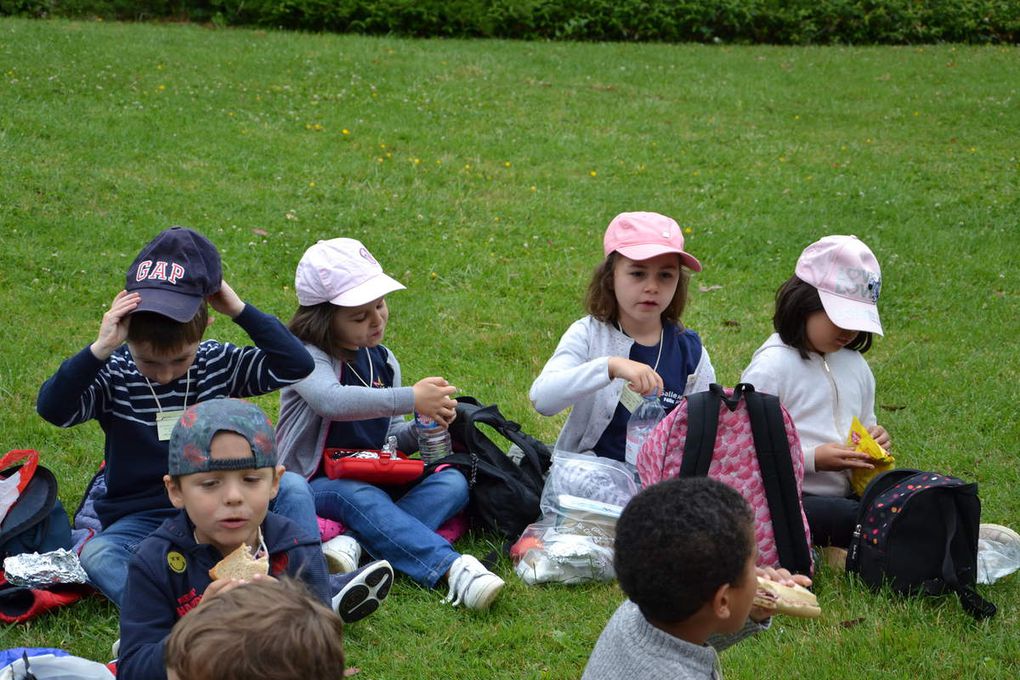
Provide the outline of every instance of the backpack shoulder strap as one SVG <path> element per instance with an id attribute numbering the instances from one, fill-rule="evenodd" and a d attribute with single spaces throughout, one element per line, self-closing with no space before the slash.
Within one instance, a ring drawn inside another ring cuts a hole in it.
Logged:
<path id="1" fill-rule="evenodd" d="M 783 418 L 779 399 L 773 395 L 755 392 L 753 388 L 746 384 L 743 391 L 748 410 L 756 452 L 772 521 L 774 537 L 781 565 L 794 573 L 809 574 L 811 569 L 811 558 L 801 515 L 800 498 L 797 487 Z"/>
<path id="2" fill-rule="evenodd" d="M 716 443 L 720 400 L 718 394 L 712 390 L 690 394 L 685 397 L 687 404 L 687 430 L 684 445 L 683 455 L 678 477 L 707 476 Z"/>
<path id="3" fill-rule="evenodd" d="M 954 495 L 946 494 L 940 499 L 939 508 L 945 533 L 945 539 L 943 563 L 941 568 L 943 584 L 956 593 L 964 610 L 977 620 L 993 617 L 998 608 L 991 602 L 986 600 L 968 585 L 960 583 L 953 558 L 952 547 L 953 542 L 958 532 L 958 519 L 957 508 Z"/>

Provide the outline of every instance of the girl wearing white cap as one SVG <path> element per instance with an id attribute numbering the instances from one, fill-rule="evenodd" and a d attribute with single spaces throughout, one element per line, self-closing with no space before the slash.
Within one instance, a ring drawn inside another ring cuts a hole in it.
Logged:
<path id="1" fill-rule="evenodd" d="M 573 407 L 556 442 L 556 449 L 572 452 L 589 452 L 620 461 L 624 460 L 626 431 L 630 414 L 643 395 L 658 394 L 667 413 L 688 393 L 706 390 L 716 375 L 698 334 L 682 325 L 680 320 L 686 304 L 689 271 L 702 271 L 700 262 L 684 250 L 684 237 L 678 224 L 667 216 L 649 212 L 630 212 L 615 216 L 604 234 L 604 261 L 597 267 L 590 282 L 586 303 L 589 315 L 573 323 L 563 335 L 557 347 L 530 389 L 530 397 L 537 411 L 548 416 Z"/>
<path id="2" fill-rule="evenodd" d="M 454 387 L 441 377 L 426 377 L 410 387 L 402 387 L 400 366 L 392 352 L 381 344 L 389 318 L 385 295 L 405 287 L 387 275 L 362 243 L 349 237 L 320 241 L 305 252 L 297 267 L 295 285 L 299 306 L 290 324 L 291 331 L 305 343 L 316 364 L 311 376 L 282 393 L 278 430 L 280 461 L 287 469 L 309 477 L 319 516 L 343 523 L 348 533 L 327 541 L 322 547 L 332 572 L 352 572 L 358 565 L 363 547 L 377 559 L 383 559 L 421 585 L 432 588 L 447 580 L 450 590 L 448 601 L 474 609 L 487 609 L 505 583 L 472 556 L 458 554 L 435 530 L 469 502 L 466 478 L 454 467 L 442 468 L 410 487 L 385 487 L 354 479 L 329 479 L 321 467 L 324 448 L 380 450 L 390 436 L 396 436 L 398 450 L 409 453 L 418 450 L 417 430 L 402 417 L 415 411 L 447 427 L 455 416 Z"/>
<path id="3" fill-rule="evenodd" d="M 851 492 L 850 474 L 853 469 L 873 469 L 869 456 L 844 444 L 855 415 L 883 448 L 890 448 L 890 436 L 878 423 L 875 414 L 875 379 L 862 354 L 872 346 L 872 333 L 883 334 L 877 307 L 882 279 L 878 262 L 868 247 L 854 236 L 827 236 L 807 247 L 798 260 L 794 274 L 777 291 L 773 324 L 776 331 L 754 354 L 740 381 L 753 384 L 758 391 L 777 395 L 795 422 L 805 458 L 805 477 L 803 483 L 803 504 L 815 546 L 848 547 L 860 502 Z"/>

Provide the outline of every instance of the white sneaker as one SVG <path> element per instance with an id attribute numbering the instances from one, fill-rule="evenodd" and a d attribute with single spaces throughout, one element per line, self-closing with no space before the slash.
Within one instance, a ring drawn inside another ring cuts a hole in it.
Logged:
<path id="1" fill-rule="evenodd" d="M 462 604 L 469 609 L 478 610 L 484 610 L 488 608 L 505 584 L 501 578 L 488 570 L 474 557 L 470 555 L 462 555 L 453 562 L 450 568 L 448 577 L 449 593 L 445 600 L 455 606 Z"/>
<path id="2" fill-rule="evenodd" d="M 362 548 L 355 539 L 346 535 L 339 535 L 322 544 L 322 550 L 327 562 L 329 572 L 333 574 L 353 572 L 357 569 L 361 558 Z"/>
<path id="3" fill-rule="evenodd" d="M 111 651 L 113 660 L 118 660 L 119 656 L 120 639 L 119 638 L 112 644 Z"/>

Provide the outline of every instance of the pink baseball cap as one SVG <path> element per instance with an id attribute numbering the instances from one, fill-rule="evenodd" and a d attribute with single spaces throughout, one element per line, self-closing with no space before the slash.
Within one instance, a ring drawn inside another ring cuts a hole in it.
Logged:
<path id="1" fill-rule="evenodd" d="M 878 262 L 870 249 L 854 236 L 834 235 L 825 237 L 808 246 L 798 259 L 795 271 L 796 276 L 817 289 L 826 314 L 835 325 L 848 330 L 873 332 L 883 336 L 877 305 L 881 287 L 881 274 Z"/>
<path id="2" fill-rule="evenodd" d="M 325 302 L 344 307 L 354 307 L 369 303 L 390 293 L 406 287 L 384 273 L 381 266 L 361 242 L 350 238 L 337 238 L 329 240 L 321 240 L 306 250 L 298 264 L 295 277 L 295 287 L 300 306 L 311 306 Z"/>
<path id="3" fill-rule="evenodd" d="M 667 253 L 675 253 L 679 255 L 683 265 L 696 272 L 701 271 L 702 267 L 699 261 L 684 250 L 684 240 L 682 232 L 677 222 L 666 216 L 651 212 L 630 212 L 617 215 L 610 223 L 604 235 L 604 253 L 607 257 L 611 252 L 618 252 L 629 259 L 637 261 L 646 260 Z"/>

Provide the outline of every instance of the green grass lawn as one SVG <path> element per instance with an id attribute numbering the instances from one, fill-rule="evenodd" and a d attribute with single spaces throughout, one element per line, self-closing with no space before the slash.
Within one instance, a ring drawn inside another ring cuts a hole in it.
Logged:
<path id="1" fill-rule="evenodd" d="M 723 383 L 732 384 L 770 329 L 772 296 L 805 245 L 829 233 L 854 233 L 871 246 L 883 266 L 882 316 L 886 333 L 867 356 L 878 381 L 878 420 L 891 432 L 900 464 L 955 474 L 980 483 L 985 520 L 1020 527 L 1018 302 L 1020 250 L 1020 53 L 1016 47 L 805 48 L 429 41 L 143 25 L 3 19 L 0 23 L 0 432 L 5 448 L 37 448 L 62 481 L 61 498 L 72 509 L 101 458 L 102 432 L 92 424 L 63 431 L 42 421 L 33 410 L 38 386 L 69 356 L 90 342 L 134 255 L 159 230 L 178 223 L 204 231 L 222 250 L 226 278 L 244 298 L 287 320 L 296 306 L 292 274 L 302 252 L 319 237 L 359 237 L 408 290 L 392 295 L 388 344 L 401 360 L 406 383 L 437 373 L 551 441 L 563 420 L 536 415 L 526 391 L 569 323 L 582 315 L 581 299 L 609 219 L 622 210 L 655 210 L 676 217 L 705 270 L 694 277 L 686 322 L 701 333 Z M 726 652 L 721 659 L 728 678 L 1013 678 L 1020 674 L 1020 576 L 979 590 L 1001 608 L 997 618 L 977 625 L 951 600 L 907 600 L 871 592 L 824 569 L 816 579 L 824 616 L 816 621 L 776 620 L 771 630 Z M 527 587 L 505 562 L 500 568 L 509 585 L 489 614 L 474 614 L 442 606 L 440 595 L 401 580 L 381 612 L 345 632 L 349 660 L 367 678 L 577 678 L 604 623 L 622 597 L 615 585 Z M 57 646 L 104 662 L 118 633 L 115 608 L 96 598 L 21 626 L 0 628 L 0 646 Z M 220 318 L 209 331 L 213 337 L 244 343 L 240 329 Z M 481 536 L 463 548 L 478 555 L 490 548 Z M 258 402 L 275 416 L 278 399 L 269 395 Z"/>

